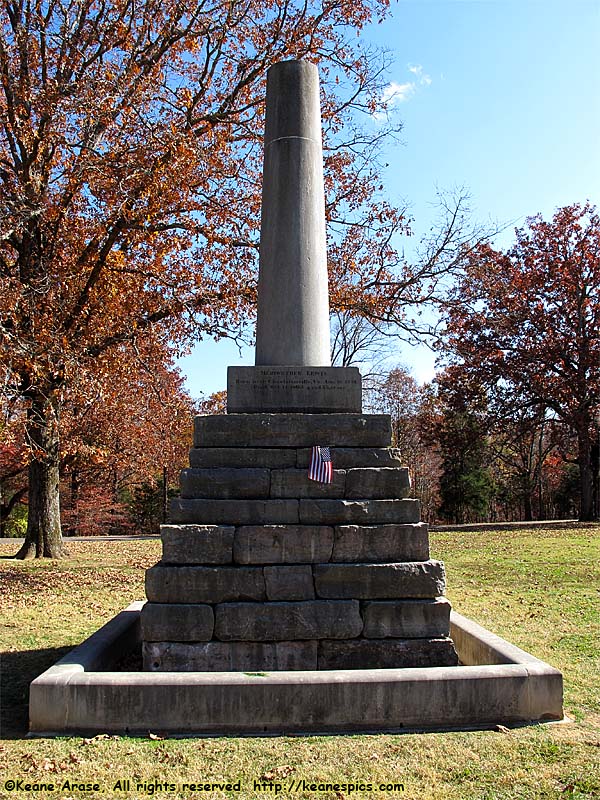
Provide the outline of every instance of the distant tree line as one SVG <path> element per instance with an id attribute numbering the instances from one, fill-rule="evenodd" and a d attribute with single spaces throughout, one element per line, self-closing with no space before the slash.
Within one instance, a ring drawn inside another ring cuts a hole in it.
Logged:
<path id="1" fill-rule="evenodd" d="M 413 495 L 421 500 L 423 519 L 430 523 L 460 524 L 495 521 L 518 521 L 573 518 L 578 516 L 580 503 L 579 478 L 576 441 L 563 424 L 553 419 L 516 417 L 499 420 L 481 394 L 475 403 L 454 382 L 451 373 L 443 372 L 430 384 L 419 385 L 406 369 L 399 367 L 390 371 L 377 387 L 371 388 L 365 400 L 368 411 L 391 414 L 393 443 L 410 472 Z M 597 459 L 594 454 L 595 461 L 594 478 L 597 486 Z"/>
<path id="2" fill-rule="evenodd" d="M 442 332 L 436 337 L 441 370 L 432 386 L 420 387 L 401 369 L 393 370 L 371 390 L 370 405 L 392 413 L 396 442 L 412 468 L 416 495 L 422 498 L 427 518 L 460 522 L 503 519 L 537 519 L 578 516 L 583 522 L 600 518 L 600 217 L 589 203 L 558 209 L 550 222 L 538 216 L 528 218 L 526 227 L 516 231 L 515 244 L 503 252 L 483 243 L 466 252 L 461 273 L 454 282 L 442 307 Z"/>

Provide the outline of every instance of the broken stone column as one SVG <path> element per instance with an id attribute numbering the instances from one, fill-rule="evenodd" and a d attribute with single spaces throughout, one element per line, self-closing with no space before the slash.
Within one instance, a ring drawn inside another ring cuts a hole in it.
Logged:
<path id="1" fill-rule="evenodd" d="M 296 411 L 319 413 L 350 412 L 359 413 L 361 409 L 361 378 L 357 368 L 330 367 L 330 338 L 319 82 L 317 66 L 304 61 L 285 61 L 272 66 L 268 72 L 266 107 L 255 367 L 228 367 L 228 413 L 243 413 Z"/>
<path id="2" fill-rule="evenodd" d="M 258 299 L 255 365 L 260 366 L 330 366 L 330 339 L 320 105 L 318 71 L 316 66 L 305 61 L 284 61 L 270 68 L 267 82 Z"/>

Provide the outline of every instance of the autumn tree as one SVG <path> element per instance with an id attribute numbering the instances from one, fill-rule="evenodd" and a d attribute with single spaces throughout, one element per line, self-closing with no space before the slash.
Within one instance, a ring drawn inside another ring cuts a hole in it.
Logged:
<path id="1" fill-rule="evenodd" d="M 65 397 L 61 422 L 61 475 L 69 506 L 61 515 L 73 534 L 102 530 L 103 520 L 110 527 L 117 527 L 115 513 L 119 511 L 121 528 L 127 512 L 125 500 L 143 487 L 146 493 L 154 491 L 162 502 L 162 484 L 166 478 L 176 482 L 180 470 L 187 464 L 191 432 L 191 420 L 196 408 L 184 389 L 182 376 L 174 367 L 172 354 L 165 343 L 147 336 L 134 348 L 121 346 L 91 362 L 92 372 L 81 371 Z"/>
<path id="2" fill-rule="evenodd" d="M 376 197 L 379 187 L 376 168 L 369 165 L 385 129 L 365 136 L 357 127 L 358 114 L 372 115 L 380 106 L 381 62 L 362 47 L 355 34 L 387 8 L 388 0 L 259 1 L 108 0 L 102 4 L 64 0 L 3 0 L 0 10 L 0 381 L 8 398 L 17 398 L 27 414 L 26 443 L 30 451 L 28 533 L 19 557 L 62 555 L 59 503 L 60 421 L 64 397 L 80 370 L 113 349 L 134 344 L 157 325 L 174 342 L 186 336 L 233 334 L 252 312 L 255 296 L 264 85 L 267 66 L 283 58 L 307 58 L 319 63 L 322 73 L 328 219 L 337 229 L 332 261 L 332 297 L 337 304 L 356 302 L 358 286 L 367 311 L 379 312 L 378 288 L 391 292 L 395 254 L 391 239 L 405 224 L 401 213 Z"/>
<path id="3" fill-rule="evenodd" d="M 71 535 L 97 533 L 131 526 L 125 501 L 140 486 L 159 486 L 165 470 L 173 484 L 188 459 L 192 415 L 197 409 L 185 391 L 181 374 L 174 367 L 172 354 L 166 344 L 147 335 L 134 347 L 122 345 L 88 363 L 88 369 L 81 369 L 62 397 L 60 425 L 61 451 L 59 469 L 61 493 L 61 521 Z M 23 443 L 26 424 L 26 414 L 13 408 L 10 420 L 2 429 L 4 440 L 0 448 L 2 468 L 0 480 L 2 523 L 17 512 L 27 495 L 26 471 L 27 450 Z"/>
<path id="4" fill-rule="evenodd" d="M 199 403 L 199 412 L 202 414 L 225 414 L 227 407 L 227 390 L 222 390 L 212 393 L 209 397 L 201 399 Z"/>
<path id="5" fill-rule="evenodd" d="M 545 411 L 573 432 L 577 440 L 577 460 L 580 478 L 580 520 L 594 519 L 592 445 L 595 438 L 594 418 L 600 407 L 600 218 L 592 205 L 574 205 L 558 209 L 549 223 L 539 215 L 528 219 L 527 227 L 516 231 L 516 243 L 504 253 L 484 244 L 467 261 L 465 275 L 456 286 L 451 299 L 453 305 L 447 321 L 446 343 L 456 382 L 472 380 L 486 388 L 493 413 L 507 424 L 517 413 Z"/>

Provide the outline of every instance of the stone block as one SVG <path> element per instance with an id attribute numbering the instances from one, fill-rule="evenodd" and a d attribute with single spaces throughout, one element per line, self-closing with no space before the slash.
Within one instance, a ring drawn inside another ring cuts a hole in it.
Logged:
<path id="1" fill-rule="evenodd" d="M 458 664 L 458 658 L 451 640 L 442 638 L 435 639 L 363 639 L 352 641 L 319 641 L 318 658 L 318 670 L 375 669 L 386 669 L 455 666 Z"/>
<path id="2" fill-rule="evenodd" d="M 308 479 L 308 469 L 287 469 L 285 470 L 272 470 L 271 475 L 271 498 L 344 498 L 346 472 L 342 470 L 334 470 L 332 482 L 328 484 Z"/>
<path id="3" fill-rule="evenodd" d="M 435 598 L 445 593 L 445 570 L 442 562 L 431 560 L 424 562 L 408 562 L 392 564 L 323 564 L 314 566 L 315 590 L 318 598 L 341 599 L 347 598 L 367 599 Z"/>
<path id="4" fill-rule="evenodd" d="M 264 567 L 266 594 L 269 601 L 290 601 L 313 600 L 315 595 L 312 569 L 310 565 L 279 565 Z"/>
<path id="5" fill-rule="evenodd" d="M 398 449 L 389 447 L 378 448 L 364 447 L 336 447 L 331 449 L 332 462 L 335 469 L 345 470 L 363 467 L 403 467 L 404 465 Z M 297 452 L 297 458 L 295 466 L 299 468 L 308 468 L 312 452 L 310 448 L 299 448 Z"/>
<path id="6" fill-rule="evenodd" d="M 362 562 L 381 562 L 424 561 L 429 559 L 429 547 L 428 526 L 423 522 L 413 524 L 394 524 L 371 526 L 345 525 L 335 527 L 333 549 L 331 562 L 353 563 Z"/>
<path id="7" fill-rule="evenodd" d="M 223 641 L 242 640 L 255 641 L 352 638 L 360 635 L 363 625 L 358 602 L 353 600 L 339 601 L 314 600 L 301 602 L 245 603 L 228 603 L 217 605 L 215 611 L 215 637 Z"/>
<path id="8" fill-rule="evenodd" d="M 407 498 L 410 492 L 410 481 L 408 469 L 404 467 L 368 467 L 364 468 L 356 468 L 348 470 L 346 474 L 345 497 L 349 498 L 390 499 Z"/>
<path id="9" fill-rule="evenodd" d="M 214 614 L 212 606 L 203 604 L 153 603 L 147 602 L 142 609 L 140 618 L 142 641 L 208 641 L 212 638 L 214 629 Z"/>
<path id="10" fill-rule="evenodd" d="M 433 638 L 448 637 L 450 628 L 450 603 L 443 597 L 432 600 L 371 601 L 363 603 L 362 612 L 364 624 L 363 637 L 370 638 Z"/>
<path id="11" fill-rule="evenodd" d="M 317 666 L 317 641 L 284 642 L 238 642 L 176 643 L 166 642 L 144 642 L 143 647 L 144 671 L 193 672 L 254 672 L 304 670 L 315 670 Z"/>
<path id="12" fill-rule="evenodd" d="M 240 526 L 235 531 L 233 550 L 234 561 L 239 564 L 320 563 L 329 561 L 332 553 L 334 532 L 332 527 L 326 526 L 280 525 L 265 525 L 263 526 Z"/>
<path id="13" fill-rule="evenodd" d="M 266 600 L 263 569 L 258 567 L 217 567 L 195 566 L 166 566 L 158 564 L 146 571 L 146 595 L 149 602 L 162 603 L 216 603 L 230 601 L 253 600 Z"/>
<path id="14" fill-rule="evenodd" d="M 268 498 L 270 490 L 270 470 L 254 468 L 209 468 L 203 469 L 195 468 L 182 470 L 180 476 L 181 498 L 188 498 L 227 499 Z"/>
<path id="15" fill-rule="evenodd" d="M 296 468 L 297 452 L 295 448 L 270 448 L 222 447 L 215 448 L 211 447 L 197 447 L 191 449 L 189 454 L 190 466 L 194 468 L 225 468 L 229 467 L 279 469 Z"/>
<path id="16" fill-rule="evenodd" d="M 243 500 L 192 499 L 176 498 L 171 501 L 170 510 L 170 522 L 175 523 L 203 523 L 224 525 L 299 524 L 298 499 L 274 500 L 247 499 Z"/>
<path id="17" fill-rule="evenodd" d="M 161 536 L 163 549 L 162 562 L 172 564 L 232 564 L 235 526 L 199 525 L 161 525 Z"/>
<path id="18" fill-rule="evenodd" d="M 303 524 L 329 525 L 358 524 L 370 525 L 392 523 L 417 523 L 420 519 L 420 502 L 416 499 L 360 500 L 299 499 L 299 521 Z"/>
<path id="19" fill-rule="evenodd" d="M 194 446 L 199 447 L 224 447 L 229 445 L 253 447 L 290 447 L 299 448 L 317 445 L 336 447 L 387 447 L 391 442 L 391 421 L 389 415 L 333 414 L 295 414 L 291 413 L 269 414 L 248 414 L 208 415 L 195 417 Z"/>
<path id="20" fill-rule="evenodd" d="M 229 366 L 227 373 L 227 413 L 286 412 L 337 413 L 362 413 L 362 382 L 359 370 L 355 367 L 275 366 Z"/>

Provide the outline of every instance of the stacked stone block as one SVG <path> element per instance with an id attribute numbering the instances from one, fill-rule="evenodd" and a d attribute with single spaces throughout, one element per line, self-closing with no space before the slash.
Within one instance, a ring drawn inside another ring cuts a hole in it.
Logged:
<path id="1" fill-rule="evenodd" d="M 181 473 L 181 497 L 171 501 L 171 524 L 162 527 L 163 556 L 161 561 L 146 572 L 147 602 L 142 612 L 143 663 L 146 670 L 241 671 L 391 668 L 452 665 L 458 662 L 449 634 L 450 605 L 444 597 L 445 579 L 443 563 L 430 559 L 427 526 L 420 522 L 419 502 L 411 497 L 408 471 L 401 465 L 397 451 L 390 447 L 391 433 L 389 416 L 353 414 L 255 414 L 196 417 L 194 449 L 190 453 L 190 467 Z M 335 477 L 330 485 L 308 480 L 309 454 L 313 444 L 330 445 Z"/>

